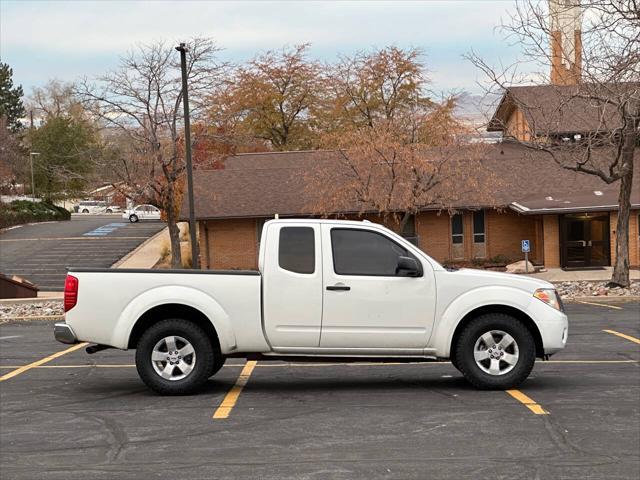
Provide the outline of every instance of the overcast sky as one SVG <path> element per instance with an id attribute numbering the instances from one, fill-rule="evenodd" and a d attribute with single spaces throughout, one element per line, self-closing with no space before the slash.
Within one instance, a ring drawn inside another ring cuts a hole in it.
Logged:
<path id="1" fill-rule="evenodd" d="M 514 0 L 493 1 L 485 0 L 413 1 L 290 1 L 286 2 L 256 1 L 56 1 L 0 0 L 0 58 L 14 68 L 14 82 L 23 85 L 26 93 L 54 78 L 73 80 L 82 76 L 95 76 L 115 67 L 120 56 L 137 43 L 161 39 L 176 41 L 193 36 L 210 36 L 223 49 L 222 59 L 241 62 L 265 50 L 303 43 L 311 43 L 311 55 L 322 60 L 334 60 L 339 53 L 349 54 L 358 50 L 395 45 L 401 47 L 418 47 L 426 51 L 425 59 L 435 90 L 463 89 L 472 93 L 479 92 L 476 82 L 483 77 L 461 56 L 473 48 L 493 63 L 510 64 L 519 54 L 518 48 L 511 46 L 495 28 L 514 6 Z"/>

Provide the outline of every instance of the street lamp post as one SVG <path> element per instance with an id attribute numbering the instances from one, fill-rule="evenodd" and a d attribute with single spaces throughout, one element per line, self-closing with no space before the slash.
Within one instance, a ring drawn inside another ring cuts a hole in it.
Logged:
<path id="1" fill-rule="evenodd" d="M 190 120 L 188 94 L 186 63 L 186 53 L 188 49 L 185 43 L 181 43 L 175 49 L 180 52 L 182 80 L 182 88 L 184 111 L 185 150 L 188 190 L 189 214 L 189 226 L 191 243 L 192 261 L 192 268 L 199 269 L 199 257 L 198 246 L 196 238 L 196 229 L 193 186 L 192 151 L 190 128 Z"/>
<path id="2" fill-rule="evenodd" d="M 30 163 L 31 171 L 32 195 L 32 199 L 35 199 L 35 182 L 34 178 L 33 157 L 39 155 L 40 155 L 40 153 L 36 152 L 30 152 Z"/>

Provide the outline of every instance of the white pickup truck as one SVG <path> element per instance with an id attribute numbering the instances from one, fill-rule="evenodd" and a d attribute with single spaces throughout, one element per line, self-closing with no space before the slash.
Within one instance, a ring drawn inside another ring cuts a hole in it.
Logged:
<path id="1" fill-rule="evenodd" d="M 471 384 L 482 389 L 506 389 L 525 381 L 537 358 L 545 358 L 565 348 L 569 324 L 558 295 L 551 284 L 526 277 L 478 270 L 447 270 L 409 242 L 383 226 L 367 222 L 323 220 L 272 220 L 264 224 L 260 245 L 259 271 L 70 269 L 65 283 L 65 322 L 55 324 L 54 337 L 63 343 L 94 342 L 88 353 L 105 348 L 136 349 L 136 364 L 140 377 L 151 389 L 163 394 L 182 394 L 194 391 L 221 368 L 228 356 L 259 359 L 325 359 L 338 357 L 355 361 L 368 359 L 421 360 L 449 359 Z"/>

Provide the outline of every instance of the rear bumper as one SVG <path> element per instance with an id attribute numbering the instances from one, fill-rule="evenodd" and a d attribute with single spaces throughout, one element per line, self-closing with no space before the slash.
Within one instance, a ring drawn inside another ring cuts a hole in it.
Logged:
<path id="1" fill-rule="evenodd" d="M 54 324 L 54 336 L 57 341 L 67 344 L 71 344 L 78 343 L 78 340 L 74 332 L 71 327 L 64 322 L 60 322 Z"/>

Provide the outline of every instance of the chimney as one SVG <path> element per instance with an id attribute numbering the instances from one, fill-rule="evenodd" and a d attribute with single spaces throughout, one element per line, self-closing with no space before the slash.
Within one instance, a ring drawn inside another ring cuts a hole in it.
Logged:
<path id="1" fill-rule="evenodd" d="M 550 27 L 551 33 L 551 84 L 556 85 L 574 85 L 580 83 L 581 79 L 582 57 L 582 40 L 581 36 L 582 10 L 579 0 L 549 0 Z"/>

